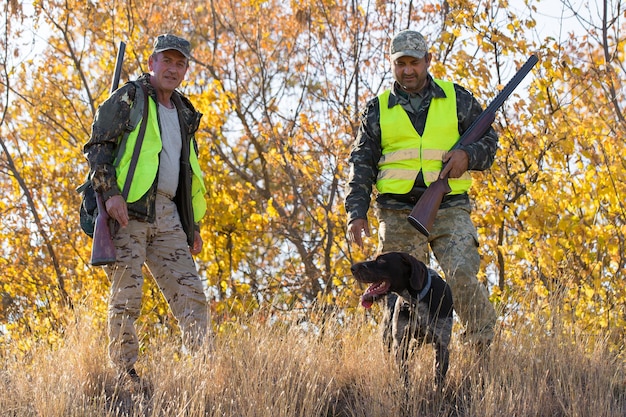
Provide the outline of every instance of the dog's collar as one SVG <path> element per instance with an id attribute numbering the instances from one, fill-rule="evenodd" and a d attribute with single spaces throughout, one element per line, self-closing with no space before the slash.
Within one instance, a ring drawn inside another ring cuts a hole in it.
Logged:
<path id="1" fill-rule="evenodd" d="M 428 268 L 428 272 L 426 282 L 423 288 L 418 295 L 417 299 L 419 303 L 420 302 L 424 299 L 429 291 L 430 291 L 432 282 L 432 274 L 430 270 Z"/>
<path id="2" fill-rule="evenodd" d="M 428 271 L 428 275 L 426 278 L 426 282 L 424 283 L 424 287 L 419 293 L 419 294 L 412 295 L 413 301 L 414 299 L 413 304 L 416 305 L 424 299 L 430 290 L 430 288 L 433 282 L 432 271 L 431 273 L 429 268 Z"/>
<path id="3" fill-rule="evenodd" d="M 413 301 L 411 302 L 414 306 L 423 300 L 431 289 L 432 281 L 432 277 L 433 271 L 432 273 L 430 269 L 427 269 L 428 272 L 425 284 L 421 291 L 418 293 L 414 293 L 410 290 L 410 294 Z"/>

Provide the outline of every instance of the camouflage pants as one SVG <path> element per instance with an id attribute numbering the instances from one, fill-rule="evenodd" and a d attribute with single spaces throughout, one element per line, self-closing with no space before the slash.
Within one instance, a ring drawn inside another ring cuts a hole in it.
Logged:
<path id="1" fill-rule="evenodd" d="M 427 238 L 411 226 L 406 219 L 411 211 L 383 209 L 376 210 L 376 215 L 379 221 L 379 243 L 378 252 L 397 251 L 407 252 L 428 265 L 430 260 L 429 247 L 443 272 L 446 280 L 452 289 L 455 312 L 465 328 L 465 341 L 472 343 L 489 343 L 493 339 L 496 320 L 495 310 L 488 298 L 487 288 L 476 279 L 480 264 L 477 231 L 470 218 L 470 210 L 468 206 L 458 206 L 439 210 L 429 237 Z"/>
<path id="2" fill-rule="evenodd" d="M 160 194 L 156 199 L 156 222 L 149 223 L 131 219 L 127 227 L 119 229 L 114 238 L 117 262 L 109 267 L 105 267 L 111 286 L 108 310 L 109 356 L 113 364 L 120 369 L 131 369 L 138 358 L 139 345 L 134 322 L 139 318 L 141 309 L 143 277 L 142 266 L 146 265 L 166 299 L 173 314 L 177 320 L 183 336 L 183 343 L 188 347 L 201 344 L 207 333 L 208 323 L 208 303 L 179 218 L 175 203 Z"/>

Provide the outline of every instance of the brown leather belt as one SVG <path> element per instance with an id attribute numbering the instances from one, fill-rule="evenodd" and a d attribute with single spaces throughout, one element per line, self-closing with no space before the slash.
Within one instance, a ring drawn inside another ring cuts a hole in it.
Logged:
<path id="1" fill-rule="evenodd" d="M 158 192 L 157 190 L 157 194 L 165 197 L 170 200 L 173 200 L 174 196 L 172 195 L 159 190 Z"/>

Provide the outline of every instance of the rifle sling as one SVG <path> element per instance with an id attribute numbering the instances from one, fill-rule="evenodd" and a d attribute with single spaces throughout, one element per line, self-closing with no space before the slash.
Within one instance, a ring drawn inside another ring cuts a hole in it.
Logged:
<path id="1" fill-rule="evenodd" d="M 122 192 L 122 195 L 125 201 L 127 199 L 134 174 L 137 164 L 143 141 L 145 134 L 147 124 L 149 104 L 148 103 L 149 97 L 147 89 L 144 84 L 140 84 L 144 94 L 145 101 L 143 108 L 143 112 L 142 119 L 132 156 L 128 172 Z"/>

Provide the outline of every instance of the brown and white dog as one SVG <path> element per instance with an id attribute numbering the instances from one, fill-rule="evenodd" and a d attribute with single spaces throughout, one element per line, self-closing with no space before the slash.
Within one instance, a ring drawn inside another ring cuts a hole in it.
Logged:
<path id="1" fill-rule="evenodd" d="M 442 387 L 449 365 L 449 349 L 453 320 L 453 307 L 452 292 L 446 282 L 434 271 L 408 253 L 400 252 L 388 252 L 377 256 L 374 260 L 357 263 L 350 268 L 355 279 L 359 282 L 370 284 L 361 298 L 361 304 L 366 308 L 370 308 L 374 302 L 393 292 L 398 296 L 393 311 L 391 327 L 393 339 L 393 349 L 403 372 L 404 381 L 408 384 L 408 370 L 407 363 L 409 358 L 411 341 L 415 339 L 420 343 L 432 343 L 436 352 L 435 364 L 436 386 Z"/>

